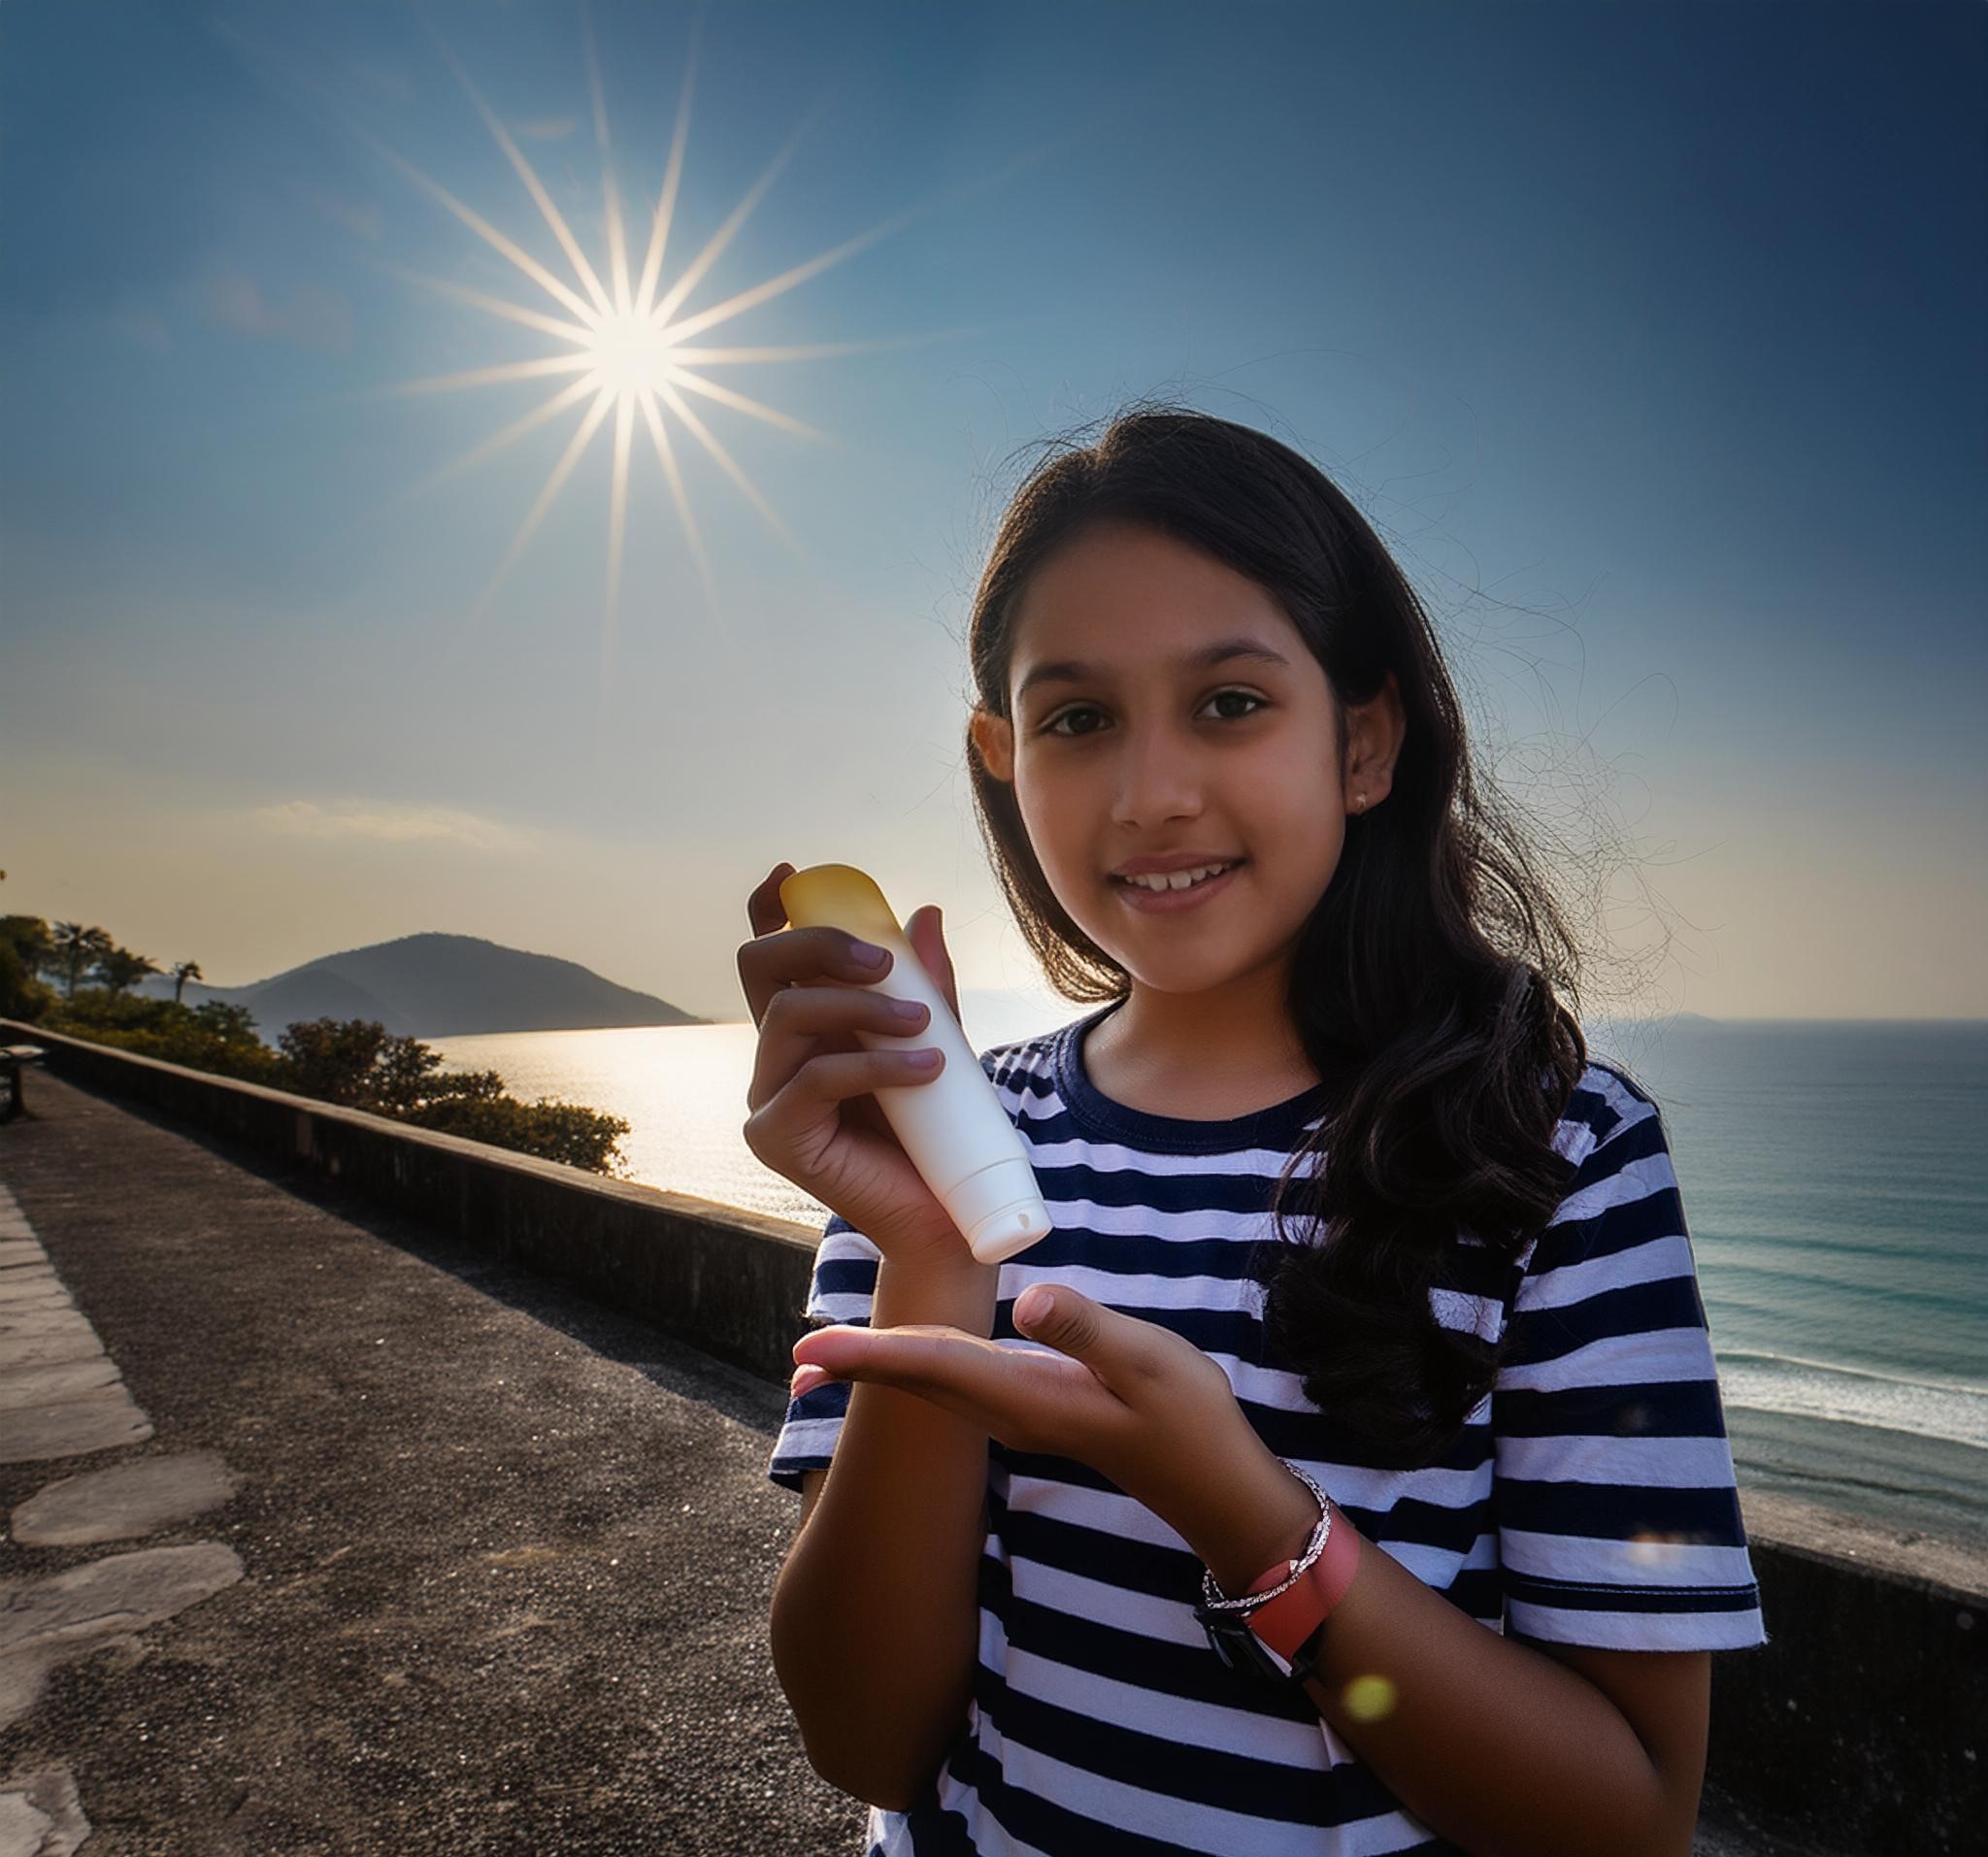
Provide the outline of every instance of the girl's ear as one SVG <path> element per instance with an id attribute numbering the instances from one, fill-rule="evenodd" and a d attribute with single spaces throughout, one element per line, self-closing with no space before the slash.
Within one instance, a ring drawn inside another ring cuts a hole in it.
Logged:
<path id="1" fill-rule="evenodd" d="M 1004 783 L 1011 783 L 1013 777 L 1013 734 L 1011 721 L 983 709 L 975 708 L 970 718 L 970 729 L 975 746 L 991 778 Z"/>
<path id="2" fill-rule="evenodd" d="M 1395 672 L 1389 669 L 1379 691 L 1366 703 L 1346 708 L 1345 780 L 1349 789 L 1364 793 L 1364 810 L 1369 810 L 1391 790 L 1392 774 L 1406 736 L 1406 718 Z"/>

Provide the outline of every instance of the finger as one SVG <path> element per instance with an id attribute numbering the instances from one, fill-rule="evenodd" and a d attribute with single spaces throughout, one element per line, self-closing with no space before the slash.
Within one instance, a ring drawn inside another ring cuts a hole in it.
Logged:
<path id="1" fill-rule="evenodd" d="M 787 917 L 778 892 L 780 884 L 795 868 L 783 860 L 749 894 L 746 907 L 752 938 L 740 945 L 737 954 L 739 975 L 750 1015 L 755 1025 L 762 1020 L 767 1000 L 785 982 L 768 975 L 765 965 L 767 940 L 785 926 Z"/>
<path id="2" fill-rule="evenodd" d="M 921 1086 L 942 1073 L 945 1061 L 942 1050 L 936 1064 L 924 1069 L 910 1061 L 916 1053 L 897 1050 L 817 1054 L 809 1060 L 796 1074 L 763 1102 L 755 1105 L 742 1131 L 753 1153 L 777 1171 L 787 1171 L 782 1162 L 806 1160 L 800 1150 L 810 1143 L 796 1144 L 795 1130 L 811 1130 L 820 1119 L 816 1111 L 822 1107 L 871 1095 L 882 1088 Z"/>
<path id="3" fill-rule="evenodd" d="M 749 924 L 755 937 L 774 932 L 785 926 L 787 918 L 779 895 L 780 883 L 796 870 L 790 863 L 782 860 L 749 895 L 747 907 Z"/>
<path id="4" fill-rule="evenodd" d="M 857 1028 L 894 1042 L 873 1052 L 862 1047 L 848 1054 L 892 1060 L 929 1045 L 929 1016 L 921 1002 L 914 1016 L 900 1015 L 894 999 L 871 989 L 795 983 L 775 995 L 766 1006 L 747 1096 L 748 1107 L 756 1111 L 824 1053 L 847 1051 Z M 874 1073 L 887 1083 L 903 1082 L 907 1069 L 912 1075 L 937 1075 L 891 1062 Z"/>
<path id="5" fill-rule="evenodd" d="M 1182 1338 L 1152 1323 L 1103 1305 L 1069 1286 L 1036 1282 L 1018 1295 L 1011 1310 L 1017 1332 L 1084 1363 L 1107 1385 L 1123 1392 L 1142 1382 L 1153 1382 L 1178 1371 L 1183 1359 Z"/>
<path id="6" fill-rule="evenodd" d="M 925 970 L 947 1003 L 956 1021 L 960 1017 L 954 970 L 944 938 L 941 908 L 935 905 L 926 905 L 914 912 L 906 923 L 906 937 Z"/>
<path id="7" fill-rule="evenodd" d="M 812 1332 L 796 1343 L 791 1352 L 800 1369 L 823 1369 L 833 1379 L 887 1385 L 950 1412 L 1015 1449 L 1081 1454 L 1080 1436 L 1100 1442 L 1116 1436 L 1137 1417 L 1081 1365 L 1052 1354 L 1009 1347 L 990 1339 L 944 1326 L 907 1326 L 876 1330 L 860 1325 L 836 1325 Z"/>
<path id="8" fill-rule="evenodd" d="M 946 1325 L 904 1325 L 880 1330 L 855 1324 L 835 1324 L 803 1335 L 790 1351 L 798 1366 L 818 1367 L 834 1377 L 883 1384 L 961 1409 L 1005 1410 L 1014 1406 L 1020 1354 L 987 1338 Z"/>
<path id="9" fill-rule="evenodd" d="M 739 976 L 755 1024 L 763 1022 L 770 1000 L 789 986 L 804 980 L 844 987 L 871 987 L 890 972 L 889 950 L 883 963 L 872 967 L 855 959 L 852 952 L 861 939 L 844 930 L 825 926 L 775 930 L 740 945 L 737 953 Z"/>

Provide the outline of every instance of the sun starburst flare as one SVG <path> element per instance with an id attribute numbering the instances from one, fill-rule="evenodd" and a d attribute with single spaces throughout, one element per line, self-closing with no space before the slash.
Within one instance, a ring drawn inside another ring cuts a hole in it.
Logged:
<path id="1" fill-rule="evenodd" d="M 1095 125 L 1067 127 L 1015 151 L 978 175 L 944 186 L 882 222 L 709 308 L 691 309 L 688 301 L 794 153 L 821 106 L 811 112 L 696 255 L 667 283 L 663 271 L 683 176 L 702 16 L 691 31 L 669 153 L 638 269 L 633 266 L 590 17 L 582 0 L 580 14 L 604 203 L 605 263 L 597 269 L 520 149 L 431 22 L 423 20 L 429 36 L 529 195 L 566 260 L 567 276 L 546 265 L 367 128 L 320 78 L 293 67 L 236 21 L 215 17 L 211 27 L 274 86 L 306 99 L 444 208 L 542 293 L 520 303 L 373 257 L 369 262 L 401 281 L 557 341 L 555 352 L 372 389 L 361 396 L 432 394 L 545 381 L 552 389 L 545 399 L 358 522 L 381 516 L 465 474 L 565 414 L 579 420 L 485 585 L 464 613 L 463 634 L 473 629 L 599 432 L 613 430 L 600 672 L 604 705 L 610 683 L 613 631 L 619 603 L 631 471 L 644 438 L 657 464 L 712 613 L 722 613 L 712 564 L 690 504 L 680 437 L 686 434 L 792 551 L 806 558 L 793 533 L 691 403 L 693 398 L 813 443 L 843 442 L 710 376 L 712 369 L 807 361 L 902 349 L 987 333 L 967 326 L 883 339 L 777 346 L 712 346 L 694 339 L 821 274 L 931 212 L 981 196 L 1098 130 Z M 1020 322 L 1056 320 L 1048 312 Z"/>
<path id="2" fill-rule="evenodd" d="M 668 157 L 640 263 L 634 272 L 590 20 L 582 21 L 595 133 L 602 170 L 606 263 L 597 269 L 526 157 L 440 36 L 437 48 L 532 199 L 571 268 L 562 278 L 369 131 L 351 125 L 370 147 L 513 265 L 551 302 L 519 303 L 388 263 L 381 268 L 411 283 L 555 339 L 565 347 L 545 356 L 406 381 L 378 390 L 392 395 L 426 394 L 547 380 L 558 384 L 547 399 L 417 483 L 403 502 L 460 476 L 577 406 L 580 419 L 492 574 L 466 612 L 464 632 L 475 626 L 599 432 L 613 429 L 603 624 L 604 678 L 619 603 L 631 466 L 641 438 L 652 450 L 712 612 L 721 610 L 709 553 L 690 505 L 677 435 L 688 435 L 804 564 L 807 556 L 790 529 L 686 396 L 694 397 L 808 441 L 835 445 L 830 434 L 710 377 L 710 368 L 802 361 L 900 348 L 946 338 L 942 335 L 788 346 L 711 347 L 689 341 L 809 280 L 900 228 L 916 214 L 905 212 L 710 308 L 690 313 L 684 306 L 793 153 L 810 124 L 805 120 L 697 254 L 665 285 L 664 269 L 682 176 L 696 69 L 695 34 L 686 60 Z"/>

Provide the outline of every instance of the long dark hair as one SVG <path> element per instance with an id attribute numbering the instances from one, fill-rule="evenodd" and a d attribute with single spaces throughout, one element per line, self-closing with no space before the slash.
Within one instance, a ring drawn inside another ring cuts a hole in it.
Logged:
<path id="1" fill-rule="evenodd" d="M 1528 843 L 1525 820 L 1472 766 L 1461 709 L 1423 606 L 1365 518 L 1319 468 L 1266 433 L 1184 408 L 1143 406 L 1119 414 L 1088 445 L 1065 438 L 1031 471 L 1008 506 L 973 602 L 968 649 L 977 705 L 1006 718 L 1015 613 L 1027 580 L 1052 551 L 1094 523 L 1133 522 L 1193 545 L 1274 594 L 1327 675 L 1342 749 L 1348 705 L 1370 700 L 1394 671 L 1408 727 L 1385 803 L 1351 817 L 1339 868 L 1303 930 L 1290 972 L 1289 1014 L 1320 1077 L 1343 1079 L 1331 1112 L 1283 1171 L 1271 1210 L 1278 1242 L 1260 1251 L 1266 1344 L 1318 1405 L 1380 1463 L 1422 1464 L 1441 1458 L 1493 1380 L 1500 1345 L 1437 1321 L 1430 1291 L 1468 1287 L 1457 1240 L 1464 1232 L 1508 1257 L 1554 1211 L 1572 1171 L 1551 1137 L 1588 1060 L 1578 1018 L 1558 996 L 1577 999 L 1582 952 Z M 1052 987 L 1074 1003 L 1126 1000 L 1131 977 L 1063 911 L 1033 853 L 1011 785 L 992 778 L 968 731 L 967 754 L 979 828 L 1011 910 Z"/>

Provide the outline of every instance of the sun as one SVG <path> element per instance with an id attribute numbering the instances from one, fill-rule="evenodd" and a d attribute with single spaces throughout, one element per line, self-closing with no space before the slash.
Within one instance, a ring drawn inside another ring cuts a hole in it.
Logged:
<path id="1" fill-rule="evenodd" d="M 586 380 L 587 386 L 612 392 L 618 403 L 638 404 L 671 379 L 669 358 L 674 343 L 648 319 L 630 311 L 604 320 L 585 347 L 595 366 Z"/>
<path id="2" fill-rule="evenodd" d="M 690 299 L 789 159 L 810 124 L 805 120 L 710 239 L 666 285 L 664 271 L 683 169 L 698 51 L 693 31 L 670 149 L 639 267 L 633 266 L 591 23 L 581 12 L 603 196 L 606 259 L 591 259 L 520 149 L 438 34 L 437 47 L 534 203 L 567 261 L 567 275 L 548 267 L 363 127 L 347 119 L 352 131 L 515 268 L 537 293 L 518 303 L 444 279 L 382 265 L 402 280 L 557 340 L 558 348 L 537 359 L 503 363 L 382 387 L 389 394 L 421 394 L 541 381 L 558 383 L 542 402 L 415 485 L 402 501 L 411 500 L 466 472 L 562 415 L 579 415 L 574 430 L 492 574 L 465 614 L 465 632 L 476 624 L 594 440 L 613 421 L 603 620 L 603 676 L 620 595 L 630 479 L 639 433 L 653 453 L 712 612 L 722 613 L 709 556 L 690 506 L 679 446 L 686 435 L 797 556 L 807 559 L 791 531 L 696 409 L 694 398 L 808 441 L 833 445 L 830 435 L 710 377 L 712 368 L 785 363 L 912 346 L 944 335 L 796 346 L 714 348 L 693 340 L 855 254 L 917 216 L 911 209 L 708 308 L 689 309 Z"/>

